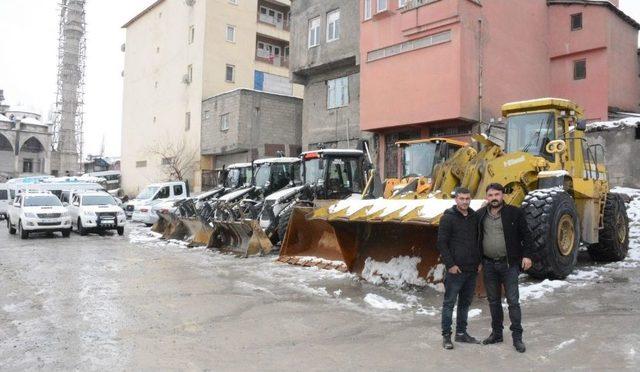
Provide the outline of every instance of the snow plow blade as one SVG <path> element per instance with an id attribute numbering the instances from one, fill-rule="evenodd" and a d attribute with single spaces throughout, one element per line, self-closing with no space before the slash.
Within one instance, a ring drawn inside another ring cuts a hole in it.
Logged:
<path id="1" fill-rule="evenodd" d="M 314 209 L 310 207 L 295 207 L 292 213 L 287 232 L 282 244 L 278 261 L 286 263 L 304 266 L 317 266 L 321 268 L 334 269 L 343 271 L 347 271 L 347 267 L 344 260 L 343 253 L 340 249 L 333 226 L 326 221 L 318 219 L 309 220 L 307 217 L 312 215 Z"/>
<path id="2" fill-rule="evenodd" d="M 165 229 L 161 238 L 167 240 L 184 240 L 188 235 L 188 231 L 185 225 L 181 221 L 176 218 L 171 218 L 170 222 L 167 225 Z"/>
<path id="3" fill-rule="evenodd" d="M 159 218 L 157 222 L 151 227 L 151 231 L 156 233 L 163 234 L 168 227 L 170 222 L 168 219 L 170 217 L 166 214 L 158 214 Z"/>
<path id="4" fill-rule="evenodd" d="M 199 219 L 192 217 L 181 217 L 180 222 L 184 225 L 188 232 L 188 238 L 189 246 L 209 246 L 213 232 L 213 228 Z"/>
<path id="5" fill-rule="evenodd" d="M 268 237 L 261 228 L 258 221 L 254 220 L 246 220 L 242 221 L 213 222 L 212 235 L 210 242 L 209 247 L 225 252 L 233 253 L 241 257 L 246 257 L 254 255 L 264 255 L 271 252 L 273 245 Z"/>

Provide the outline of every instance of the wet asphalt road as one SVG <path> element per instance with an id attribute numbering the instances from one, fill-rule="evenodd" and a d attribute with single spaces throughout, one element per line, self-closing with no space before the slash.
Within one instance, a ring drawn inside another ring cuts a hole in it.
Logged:
<path id="1" fill-rule="evenodd" d="M 140 227 L 128 227 L 126 237 L 72 234 L 70 239 L 43 236 L 23 241 L 0 228 L 0 370 L 40 369 L 45 370 L 305 370 L 496 370 L 566 369 L 615 370 L 640 368 L 640 267 L 636 261 L 595 270 L 583 255 L 580 262 L 595 279 L 577 278 L 537 299 L 529 299 L 523 302 L 526 354 L 517 354 L 508 342 L 499 346 L 457 345 L 454 351 L 442 351 L 439 327 L 441 294 L 431 288 L 402 290 L 371 285 L 348 274 L 290 266 L 273 262 L 273 257 L 242 259 L 205 250 L 159 241 Z M 482 313 L 470 319 L 469 332 L 479 338 L 488 335 L 490 319 L 486 301 L 479 299 L 471 307 Z M 402 305 L 400 309 L 378 309 L 363 299 L 374 294 Z"/>

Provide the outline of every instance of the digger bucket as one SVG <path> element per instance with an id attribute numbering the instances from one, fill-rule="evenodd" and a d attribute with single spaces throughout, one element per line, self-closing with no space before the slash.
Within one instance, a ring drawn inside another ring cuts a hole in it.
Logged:
<path id="1" fill-rule="evenodd" d="M 163 234 L 165 230 L 169 224 L 169 223 L 168 219 L 167 221 L 168 215 L 164 214 L 158 214 L 159 218 L 157 222 L 151 227 L 151 231 L 158 233 Z"/>
<path id="2" fill-rule="evenodd" d="M 179 218 L 180 222 L 185 226 L 188 231 L 188 239 L 190 240 L 189 245 L 192 246 L 208 246 L 210 242 L 213 232 L 213 228 L 209 225 L 203 222 L 197 218 Z"/>
<path id="3" fill-rule="evenodd" d="M 179 220 L 175 218 L 173 218 L 165 230 L 163 234 L 162 239 L 171 240 L 183 240 L 188 236 L 189 232 L 185 225 Z"/>
<path id="4" fill-rule="evenodd" d="M 318 220 L 330 225 L 335 235 L 336 247 L 349 271 L 365 277 L 378 275 L 382 276 L 387 275 L 385 266 L 402 266 L 401 260 L 410 261 L 417 271 L 417 276 L 427 282 L 437 283 L 443 279 L 444 265 L 440 264 L 439 253 L 436 247 L 439 220 L 444 211 L 454 205 L 455 201 L 432 198 L 425 199 L 387 199 L 365 200 L 345 200 L 326 208 L 316 209 L 307 219 L 314 222 Z M 480 208 L 483 201 L 474 199 L 471 204 L 472 209 Z M 400 271 L 413 268 L 403 267 Z"/>
<path id="5" fill-rule="evenodd" d="M 304 266 L 317 266 L 323 268 L 332 268 L 347 272 L 347 267 L 344 261 L 343 254 L 340 249 L 333 226 L 326 221 L 318 219 L 309 220 L 307 217 L 312 215 L 314 209 L 310 207 L 295 207 L 291 216 L 286 235 L 283 240 L 278 261 L 286 263 Z"/>
<path id="6" fill-rule="evenodd" d="M 256 220 L 242 220 L 240 221 L 227 221 L 223 222 L 219 221 L 213 222 L 212 235 L 210 242 L 209 247 L 223 251 L 233 253 L 241 257 L 246 257 L 254 255 L 263 255 L 271 252 L 273 245 Z"/>

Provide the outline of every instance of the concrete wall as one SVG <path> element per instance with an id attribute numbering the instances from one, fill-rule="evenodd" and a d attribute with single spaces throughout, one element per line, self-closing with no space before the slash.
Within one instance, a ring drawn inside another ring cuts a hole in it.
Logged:
<path id="1" fill-rule="evenodd" d="M 640 147 L 640 139 L 635 138 L 637 129 L 632 127 L 623 127 L 604 131 L 594 131 L 587 134 L 591 144 L 599 143 L 605 146 L 606 156 L 606 164 L 608 171 L 609 182 L 613 186 L 620 186 L 636 188 L 640 188 L 640 164 L 637 159 L 638 151 Z"/>
<path id="2" fill-rule="evenodd" d="M 202 138 L 201 147 L 203 156 L 214 156 L 213 164 L 216 168 L 236 162 L 244 162 L 267 156 L 274 156 L 273 148 L 282 148 L 287 156 L 298 156 L 301 142 L 302 100 L 297 98 L 247 90 L 235 90 L 203 101 Z M 220 115 L 229 114 L 229 129 L 223 131 L 220 127 Z"/>

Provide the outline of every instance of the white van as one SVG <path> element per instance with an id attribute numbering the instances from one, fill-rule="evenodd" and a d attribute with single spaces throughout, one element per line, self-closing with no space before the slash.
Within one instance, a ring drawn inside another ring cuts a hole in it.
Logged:
<path id="1" fill-rule="evenodd" d="M 158 202 L 159 201 L 164 201 L 186 199 L 189 195 L 189 193 L 185 182 L 179 181 L 169 182 L 150 184 L 141 191 L 136 198 L 131 200 L 125 204 L 125 210 L 127 217 L 131 217 L 135 221 L 143 222 L 147 224 L 153 224 L 148 218 L 150 210 L 149 206 Z M 137 218 L 133 218 L 135 212 Z M 140 211 L 144 208 L 144 212 Z"/>
<path id="2" fill-rule="evenodd" d="M 4 184 L 0 184 L 0 220 L 3 220 L 7 218 L 8 208 L 9 203 L 12 201 L 10 191 L 7 185 L 3 183 Z"/>

